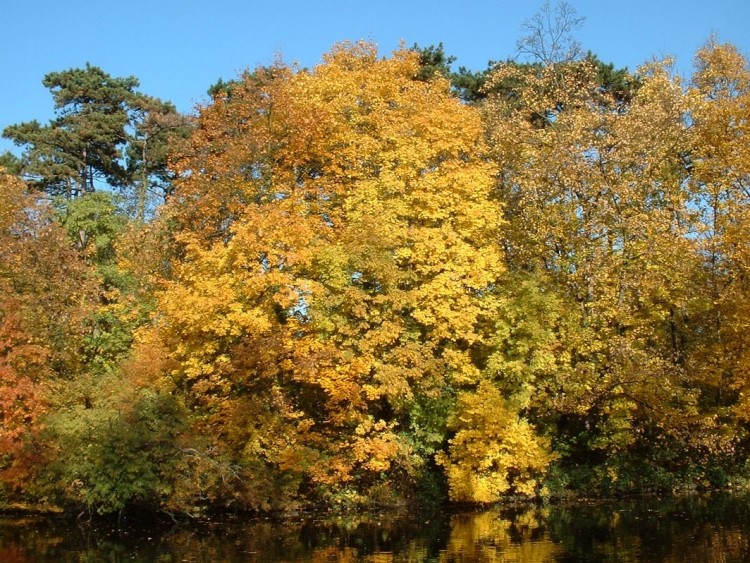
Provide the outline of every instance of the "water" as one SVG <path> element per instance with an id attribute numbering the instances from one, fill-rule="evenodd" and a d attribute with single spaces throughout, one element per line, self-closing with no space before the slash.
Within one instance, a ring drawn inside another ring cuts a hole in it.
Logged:
<path id="1" fill-rule="evenodd" d="M 85 522 L 45 518 L 0 518 L 0 561 L 5 563 L 28 562 L 255 562 L 485 562 L 686 562 L 719 562 L 750 561 L 750 496 L 713 495 L 667 499 L 649 498 L 627 501 L 534 508 L 500 509 L 455 513 L 332 515 L 277 520 L 227 516 L 198 523 L 175 525 L 129 518 L 119 530 L 113 523 Z"/>

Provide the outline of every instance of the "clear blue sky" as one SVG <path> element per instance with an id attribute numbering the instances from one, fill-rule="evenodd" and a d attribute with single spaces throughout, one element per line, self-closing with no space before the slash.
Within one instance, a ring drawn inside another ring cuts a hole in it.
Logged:
<path id="1" fill-rule="evenodd" d="M 514 55 L 516 40 L 522 35 L 521 24 L 539 10 L 544 0 L 431 0 L 298 0 L 0 0 L 0 33 L 6 50 L 0 61 L 0 130 L 10 124 L 36 119 L 45 122 L 53 116 L 51 97 L 40 81 L 46 73 L 84 66 L 87 61 L 114 76 L 134 75 L 140 79 L 142 92 L 173 102 L 182 112 L 192 111 L 196 103 L 205 100 L 207 88 L 219 78 L 231 79 L 241 70 L 270 62 L 279 54 L 287 61 L 313 67 L 334 42 L 363 39 L 376 42 L 384 55 L 397 48 L 400 42 L 425 46 L 442 42 L 447 52 L 458 58 L 456 65 L 482 70 L 490 59 L 501 60 Z M 584 49 L 594 51 L 602 60 L 632 69 L 655 56 L 675 55 L 679 72 L 689 76 L 694 53 L 712 33 L 738 46 L 747 57 L 750 53 L 750 0 L 629 0 L 623 1 L 567 0 L 586 21 L 577 36 Z M 13 147 L 9 142 L 0 139 L 0 152 Z"/>

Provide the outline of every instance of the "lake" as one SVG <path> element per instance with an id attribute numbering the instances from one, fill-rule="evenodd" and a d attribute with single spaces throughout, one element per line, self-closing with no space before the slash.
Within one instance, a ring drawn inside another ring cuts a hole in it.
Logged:
<path id="1" fill-rule="evenodd" d="M 149 523 L 131 515 L 119 530 L 113 523 L 74 521 L 48 517 L 0 518 L 0 560 L 4 563 L 51 561 L 60 562 L 273 562 L 476 562 L 595 562 L 614 561 L 685 562 L 719 562 L 750 561 L 750 495 L 713 494 L 663 499 L 650 497 L 624 501 L 567 504 L 532 508 L 497 508 L 467 512 L 456 511 L 402 515 L 387 513 L 351 515 L 320 515 L 281 519 L 263 519 L 227 516 L 186 524 Z"/>

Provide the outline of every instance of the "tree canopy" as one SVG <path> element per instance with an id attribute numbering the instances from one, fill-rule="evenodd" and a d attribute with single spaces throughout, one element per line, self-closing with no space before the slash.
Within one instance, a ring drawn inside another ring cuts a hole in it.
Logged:
<path id="1" fill-rule="evenodd" d="M 484 72 L 455 71 L 442 45 L 398 50 L 384 57 L 368 42 L 337 44 L 310 70 L 276 61 L 214 85 L 212 98 L 189 119 L 167 103 L 138 92 L 135 78 L 113 79 L 95 66 L 47 75 L 58 115 L 47 127 L 34 122 L 8 128 L 5 133 L 27 149 L 20 160 L 6 155 L 0 184 L 0 501 L 41 503 L 105 513 L 136 506 L 195 514 L 207 509 L 263 510 L 394 505 L 437 499 L 479 504 L 514 498 L 609 495 L 723 485 L 748 478 L 749 426 L 748 379 L 750 164 L 748 145 L 750 67 L 736 47 L 712 39 L 698 52 L 691 82 L 673 74 L 669 61 L 648 63 L 633 73 L 558 45 L 540 60 L 492 62 Z M 578 23 L 577 15 L 564 11 L 560 39 Z M 156 211 L 148 193 L 157 190 L 164 201 Z M 116 189 L 101 191 L 95 177 Z"/>
<path id="2" fill-rule="evenodd" d="M 138 92 L 139 81 L 134 77 L 114 78 L 98 67 L 88 64 L 84 67 L 46 74 L 43 83 L 52 95 L 56 117 L 44 126 L 36 120 L 9 126 L 2 135 L 25 149 L 20 161 L 7 160 L 8 164 L 40 190 L 52 195 L 61 195 L 69 199 L 107 187 L 134 191 L 135 215 L 142 219 L 145 215 L 149 190 L 154 187 L 168 191 L 167 151 L 172 140 L 185 135 L 189 129 L 189 120 L 177 113 L 174 106 Z"/>

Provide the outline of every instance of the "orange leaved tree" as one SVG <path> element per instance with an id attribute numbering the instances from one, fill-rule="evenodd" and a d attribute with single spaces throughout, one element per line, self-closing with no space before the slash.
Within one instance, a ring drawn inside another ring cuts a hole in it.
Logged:
<path id="1" fill-rule="evenodd" d="M 502 210 L 492 196 L 493 170 L 482 158 L 482 129 L 478 114 L 452 97 L 447 80 L 417 81 L 418 55 L 405 49 L 381 60 L 372 44 L 337 45 L 311 72 L 279 64 L 244 75 L 231 91 L 201 110 L 197 128 L 176 166 L 180 179 L 163 216 L 174 231 L 176 259 L 171 279 L 164 281 L 154 326 L 140 336 L 169 350 L 176 365 L 161 371 L 161 383 L 180 394 L 195 413 L 195 445 L 185 448 L 186 465 L 196 492 L 261 507 L 288 503 L 305 495 L 337 502 L 388 499 L 414 487 L 446 435 L 446 425 L 456 386 L 475 385 L 481 375 L 474 354 L 484 341 L 483 322 L 494 314 L 493 286 L 503 270 L 497 244 Z M 227 478 L 200 477 L 211 468 Z"/>

